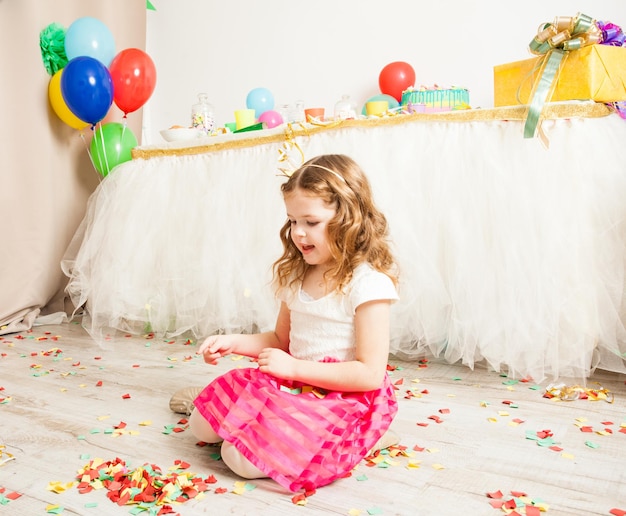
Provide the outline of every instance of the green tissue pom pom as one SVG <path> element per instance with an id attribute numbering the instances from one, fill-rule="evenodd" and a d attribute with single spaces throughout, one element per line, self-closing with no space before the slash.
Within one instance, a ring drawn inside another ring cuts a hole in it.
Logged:
<path id="1" fill-rule="evenodd" d="M 44 28 L 40 33 L 40 46 L 43 62 L 47 72 L 51 76 L 66 66 L 68 62 L 67 56 L 65 50 L 65 28 L 57 23 L 53 23 Z"/>

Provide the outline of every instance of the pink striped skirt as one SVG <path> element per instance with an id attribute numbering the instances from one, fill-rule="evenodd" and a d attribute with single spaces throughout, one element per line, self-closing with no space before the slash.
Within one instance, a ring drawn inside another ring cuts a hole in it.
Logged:
<path id="1" fill-rule="evenodd" d="M 357 465 L 389 427 L 397 411 L 397 403 L 392 385 L 387 375 L 381 388 L 366 392 L 323 392 L 296 382 L 285 381 L 261 372 L 256 368 L 234 369 L 215 379 L 195 399 L 194 404 L 218 435 L 235 446 L 257 468 L 290 491 L 315 489 L 345 476 Z"/>

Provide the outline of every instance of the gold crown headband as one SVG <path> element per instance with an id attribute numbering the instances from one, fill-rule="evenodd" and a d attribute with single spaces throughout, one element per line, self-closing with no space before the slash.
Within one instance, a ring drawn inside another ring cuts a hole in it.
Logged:
<path id="1" fill-rule="evenodd" d="M 306 165 L 306 167 L 316 167 L 324 170 L 329 172 L 335 176 L 339 179 L 345 184 L 347 185 L 345 178 L 335 171 L 327 167 L 313 163 Z"/>

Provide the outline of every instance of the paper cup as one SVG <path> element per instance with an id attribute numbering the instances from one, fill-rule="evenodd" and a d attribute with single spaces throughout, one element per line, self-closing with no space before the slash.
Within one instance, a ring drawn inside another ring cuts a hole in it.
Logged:
<path id="1" fill-rule="evenodd" d="M 324 118 L 325 110 L 324 108 L 309 108 L 304 110 L 305 116 L 305 121 L 310 122 L 313 118 L 321 122 Z"/>
<path id="2" fill-rule="evenodd" d="M 236 131 L 252 125 L 256 123 L 255 113 L 255 109 L 242 109 L 234 111 L 236 127 Z"/>
<path id="3" fill-rule="evenodd" d="M 366 103 L 366 113 L 368 116 L 373 115 L 382 115 L 388 111 L 389 105 L 389 101 L 370 101 Z"/>

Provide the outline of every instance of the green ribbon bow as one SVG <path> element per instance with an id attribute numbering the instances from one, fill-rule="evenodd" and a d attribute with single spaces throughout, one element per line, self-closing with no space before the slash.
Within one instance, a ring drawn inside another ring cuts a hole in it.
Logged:
<path id="1" fill-rule="evenodd" d="M 540 77 L 535 84 L 524 129 L 524 138 L 533 138 L 540 126 L 540 120 L 543 107 L 551 92 L 560 67 L 569 52 L 601 41 L 602 34 L 594 19 L 579 12 L 575 17 L 556 17 L 552 23 L 545 23 L 540 26 L 537 34 L 529 45 L 529 50 L 534 54 L 544 56 L 539 65 L 542 69 Z"/>

